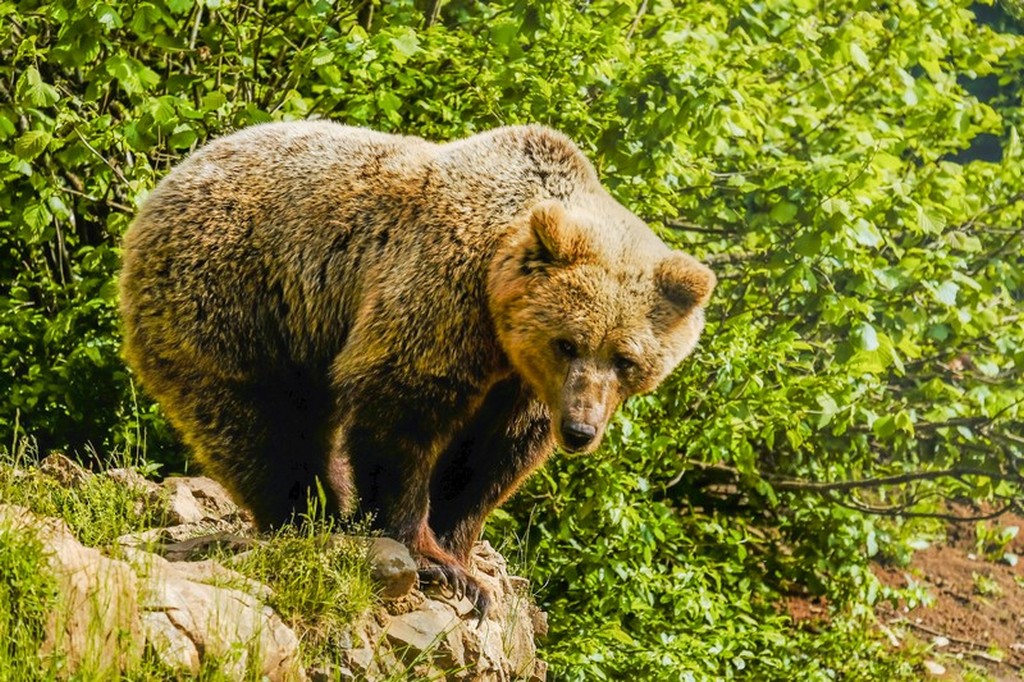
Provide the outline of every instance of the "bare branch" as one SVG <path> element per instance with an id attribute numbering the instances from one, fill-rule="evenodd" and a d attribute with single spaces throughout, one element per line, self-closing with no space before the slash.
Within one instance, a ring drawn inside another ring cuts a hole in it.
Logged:
<path id="1" fill-rule="evenodd" d="M 765 253 L 748 252 L 744 253 L 740 253 L 729 253 L 711 254 L 703 256 L 701 260 L 709 265 L 727 265 L 745 263 L 768 257 Z"/>
<path id="2" fill-rule="evenodd" d="M 925 480 L 933 480 L 943 478 L 962 478 L 966 476 L 978 476 L 1007 481 L 1021 481 L 1021 477 L 974 467 L 957 467 L 947 469 L 905 472 L 896 475 L 839 481 L 815 481 L 782 477 L 766 472 L 757 473 L 770 483 L 774 489 L 781 491 L 829 492 L 876 488 Z M 725 475 L 737 481 L 741 476 L 741 472 L 733 467 L 719 464 L 707 464 L 699 462 L 687 461 L 693 468 Z"/>
<path id="3" fill-rule="evenodd" d="M 841 499 L 831 494 L 830 499 L 836 504 L 843 507 L 864 513 L 882 516 L 916 518 L 928 518 L 960 523 L 994 519 L 1007 513 L 1014 509 L 1015 503 L 1011 501 L 994 511 L 976 515 L 962 515 L 940 512 L 933 512 L 915 511 L 909 508 L 912 505 L 898 505 L 890 507 L 880 507 L 855 501 Z"/>
<path id="4" fill-rule="evenodd" d="M 100 159 L 113 173 L 118 180 L 125 186 L 130 186 L 129 182 L 117 167 L 94 147 L 88 141 L 77 127 L 74 130 L 75 133 L 88 150 Z"/>
<path id="5" fill-rule="evenodd" d="M 722 235 L 735 234 L 734 230 L 723 226 L 713 227 L 703 226 L 687 221 L 679 219 L 666 219 L 662 222 L 667 228 L 681 231 L 707 234 Z"/>
<path id="6" fill-rule="evenodd" d="M 627 42 L 631 40 L 633 36 L 636 32 L 643 17 L 647 9 L 648 4 L 648 0 L 642 0 L 641 4 L 627 33 L 625 39 Z"/>

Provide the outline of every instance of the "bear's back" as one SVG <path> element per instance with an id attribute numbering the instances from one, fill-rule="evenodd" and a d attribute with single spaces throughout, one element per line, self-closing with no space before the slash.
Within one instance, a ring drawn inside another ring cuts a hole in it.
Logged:
<path id="1" fill-rule="evenodd" d="M 571 204 L 595 200 L 617 207 L 600 186 L 591 164 L 564 135 L 536 125 L 503 128 L 444 144 L 319 121 L 262 124 L 210 142 L 179 165 L 154 189 L 125 239 L 122 298 L 129 355 L 139 335 L 151 352 L 182 357 L 228 374 L 243 374 L 258 366 L 294 363 L 322 367 L 342 346 L 368 294 L 400 324 L 408 323 L 401 314 L 429 325 L 434 314 L 460 319 L 470 313 L 483 315 L 482 286 L 488 260 L 510 223 L 539 200 L 556 198 Z M 434 312 L 446 299 L 479 301 L 481 310 Z"/>

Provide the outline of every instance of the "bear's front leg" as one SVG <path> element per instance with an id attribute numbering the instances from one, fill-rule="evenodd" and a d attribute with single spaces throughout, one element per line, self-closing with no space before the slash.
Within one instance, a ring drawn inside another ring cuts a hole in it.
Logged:
<path id="1" fill-rule="evenodd" d="M 449 439 L 460 410 L 464 411 L 471 398 L 470 389 L 450 380 L 432 379 L 413 381 L 390 365 L 356 373 L 351 371 L 335 383 L 339 404 L 334 456 L 349 461 L 362 514 L 373 514 L 375 526 L 407 545 L 420 564 L 420 578 L 426 582 L 439 582 L 472 600 L 484 618 L 491 599 L 486 590 L 469 574 L 465 563 L 441 547 L 428 523 L 431 477 L 442 447 Z"/>
<path id="2" fill-rule="evenodd" d="M 536 468 L 543 464 L 553 449 L 549 412 L 516 377 L 498 383 L 490 392 L 473 418 L 467 422 L 451 441 L 439 458 L 432 475 L 430 510 L 430 524 L 443 548 L 463 560 L 468 559 L 474 543 L 478 540 L 488 515 L 506 500 Z"/>

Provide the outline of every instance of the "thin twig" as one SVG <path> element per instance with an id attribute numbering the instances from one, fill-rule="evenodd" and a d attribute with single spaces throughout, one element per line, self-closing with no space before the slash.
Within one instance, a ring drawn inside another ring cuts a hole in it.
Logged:
<path id="1" fill-rule="evenodd" d="M 703 256 L 701 260 L 709 265 L 726 265 L 751 262 L 768 257 L 766 253 L 749 252 L 747 253 L 729 253 L 711 254 Z"/>
<path id="2" fill-rule="evenodd" d="M 708 234 L 723 235 L 735 234 L 734 230 L 724 227 L 713 227 L 703 226 L 687 221 L 679 219 L 667 219 L 662 222 L 667 228 L 681 231 Z"/>
<path id="3" fill-rule="evenodd" d="M 123 184 L 130 187 L 130 185 L 128 181 L 118 168 L 117 168 L 95 148 L 88 142 L 81 132 L 81 131 L 75 128 L 75 133 L 81 141 L 87 148 L 91 152 L 101 160 L 114 174 L 117 179 Z"/>
<path id="4" fill-rule="evenodd" d="M 642 0 L 641 4 L 625 37 L 625 41 L 628 43 L 636 32 L 643 17 L 646 12 L 648 4 L 648 0 Z"/>
<path id="5" fill-rule="evenodd" d="M 131 207 L 107 198 L 99 198 L 95 197 L 71 187 L 63 186 L 57 188 L 64 192 L 87 199 L 96 203 L 103 203 L 111 207 L 129 214 L 134 214 L 136 210 Z"/>
<path id="6" fill-rule="evenodd" d="M 205 4 L 201 3 L 197 3 L 196 13 L 190 36 L 189 45 L 189 50 L 194 50 L 200 27 Z"/>
<path id="7" fill-rule="evenodd" d="M 878 507 L 854 501 L 840 499 L 834 496 L 830 496 L 831 500 L 839 506 L 868 514 L 879 516 L 935 519 L 957 523 L 970 523 L 997 518 L 1009 512 L 1016 506 L 1012 501 L 993 512 L 975 515 L 969 515 L 965 516 L 941 512 L 934 512 L 914 511 L 909 509 L 909 505 L 899 505 L 891 507 Z"/>

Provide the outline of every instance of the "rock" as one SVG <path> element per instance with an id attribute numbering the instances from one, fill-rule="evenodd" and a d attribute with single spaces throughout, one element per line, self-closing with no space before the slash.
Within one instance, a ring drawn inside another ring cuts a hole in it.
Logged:
<path id="1" fill-rule="evenodd" d="M 254 672 L 272 682 L 306 679 L 300 660 L 298 638 L 263 601 L 270 596 L 270 589 L 212 561 L 173 563 L 151 553 L 127 546 L 120 549 L 131 563 L 106 557 L 98 550 L 80 545 L 62 520 L 41 518 L 20 507 L 0 505 L 0 523 L 7 527 L 31 529 L 43 544 L 60 592 L 59 608 L 49 618 L 42 654 L 61 653 L 70 672 L 84 669 L 98 679 L 116 679 L 139 659 L 144 646 L 148 646 L 163 663 L 175 670 L 195 675 L 212 663 L 230 679 L 242 679 Z"/>
<path id="2" fill-rule="evenodd" d="M 534 636 L 537 638 L 543 638 L 547 636 L 549 630 L 547 613 L 543 611 L 538 607 L 531 603 L 529 607 L 530 618 Z"/>
<path id="3" fill-rule="evenodd" d="M 116 679 L 117 671 L 137 661 L 142 651 L 141 627 L 137 604 L 137 581 L 135 573 L 127 563 L 105 557 L 97 550 L 81 545 L 62 520 L 38 518 L 25 508 L 0 504 L 0 523 L 8 527 L 30 529 L 43 544 L 48 555 L 48 564 L 56 577 L 60 598 L 60 608 L 49 616 L 42 654 L 60 653 L 64 657 L 69 670 L 73 672 L 83 668 L 100 679 Z"/>
<path id="4" fill-rule="evenodd" d="M 165 508 L 164 493 L 160 486 L 154 482 L 147 479 L 135 470 L 124 468 L 104 470 L 101 475 L 135 492 L 138 496 L 133 510 L 138 517 L 146 514 L 148 509 L 161 509 Z"/>
<path id="5" fill-rule="evenodd" d="M 43 459 L 39 464 L 39 471 L 67 487 L 80 487 L 92 476 L 91 472 L 62 454 L 58 453 L 52 453 Z"/>
<path id="6" fill-rule="evenodd" d="M 385 629 L 385 635 L 398 655 L 408 662 L 416 661 L 422 658 L 425 652 L 431 652 L 430 659 L 447 669 L 465 667 L 463 640 L 456 631 L 462 623 L 454 609 L 449 605 L 433 600 L 427 600 L 420 609 L 392 618 Z"/>
<path id="7" fill-rule="evenodd" d="M 254 539 L 229 532 L 221 531 L 180 541 L 161 544 L 154 549 L 165 558 L 170 561 L 190 561 L 207 555 L 215 550 L 236 554 L 250 549 L 258 543 Z"/>
<path id="8" fill-rule="evenodd" d="M 372 565 L 372 576 L 374 580 L 381 588 L 381 595 L 387 599 L 396 599 L 407 595 L 416 584 L 418 575 L 416 563 L 412 558 L 406 546 L 390 538 L 378 537 L 371 541 L 368 555 Z"/>
<path id="9" fill-rule="evenodd" d="M 252 593 L 265 597 L 267 588 L 211 561 L 175 563 L 139 550 L 128 550 L 144 576 L 139 597 L 142 626 L 146 640 L 163 663 L 177 670 L 197 674 L 205 660 L 213 660 L 229 679 L 242 679 L 252 672 L 273 682 L 287 682 L 306 679 L 301 663 L 298 638 L 269 607 Z"/>
<path id="10" fill-rule="evenodd" d="M 946 674 L 946 668 L 938 662 L 931 660 L 925 660 L 922 665 L 929 676 L 936 677 L 940 677 Z"/>
<path id="11" fill-rule="evenodd" d="M 155 504 L 162 502 L 162 489 L 160 485 L 146 478 L 138 472 L 132 469 L 124 468 L 116 468 L 103 471 L 102 475 L 114 481 L 132 489 L 140 493 L 149 501 Z"/>
<path id="12" fill-rule="evenodd" d="M 140 532 L 127 534 L 117 538 L 116 544 L 128 547 L 139 547 L 159 552 L 165 551 L 165 546 L 171 546 L 197 539 L 199 546 L 203 544 L 202 538 L 239 536 L 252 531 L 251 526 L 237 518 L 231 519 L 217 519 L 176 525 L 163 528 L 155 528 Z"/>
<path id="13" fill-rule="evenodd" d="M 232 501 L 228 492 L 219 484 L 211 479 L 203 477 L 169 477 L 163 481 L 162 487 L 168 495 L 166 511 L 170 522 L 176 524 L 187 524 L 210 520 L 223 519 L 240 514 L 239 507 Z"/>
<path id="14" fill-rule="evenodd" d="M 167 517 L 177 524 L 119 537 L 116 560 L 78 544 L 62 521 L 41 519 L 21 508 L 0 506 L 0 521 L 33 527 L 50 551 L 50 561 L 68 603 L 74 607 L 68 616 L 53 619 L 46 642 L 47 651 L 67 651 L 68 671 L 100 669 L 102 679 L 114 679 L 147 648 L 178 675 L 190 676 L 217 668 L 229 679 L 254 677 L 285 681 L 311 679 L 337 680 L 442 679 L 505 682 L 516 680 L 544 681 L 547 666 L 536 658 L 534 639 L 547 633 L 546 615 L 531 603 L 528 581 L 508 574 L 506 561 L 487 543 L 477 543 L 470 559 L 470 571 L 492 595 L 492 611 L 483 622 L 470 601 L 434 586 L 416 590 L 417 566 L 404 545 L 382 537 L 366 541 L 373 574 L 386 601 L 346 630 L 332 634 L 330 662 L 304 672 L 295 633 L 265 604 L 272 595 L 270 589 L 213 560 L 190 561 L 215 545 L 242 552 L 251 546 L 252 525 L 219 485 L 207 479 L 178 477 L 157 485 L 124 468 L 105 473 L 109 478 L 143 492 L 142 499 L 167 505 Z M 66 458 L 54 456 L 46 467 L 69 485 L 79 485 L 92 475 Z"/>

